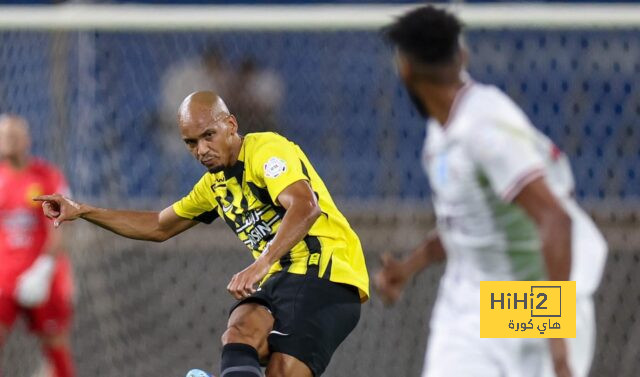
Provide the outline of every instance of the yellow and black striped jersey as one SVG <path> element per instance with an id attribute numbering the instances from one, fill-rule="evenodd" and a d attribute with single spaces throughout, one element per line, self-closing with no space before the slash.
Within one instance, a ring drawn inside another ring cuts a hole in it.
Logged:
<path id="1" fill-rule="evenodd" d="M 368 275 L 361 245 L 359 239 L 333 201 L 325 185 L 300 147 L 275 132 L 249 133 L 244 138 L 237 163 L 219 173 L 205 173 L 189 194 L 174 204 L 172 209 L 181 217 L 211 223 L 216 217 L 222 217 L 243 243 L 252 251 L 254 258 L 258 258 L 266 244 L 275 236 L 286 210 L 277 201 L 278 195 L 288 186 L 300 180 L 307 180 L 318 199 L 322 214 L 313 225 L 304 239 L 297 244 L 283 257 L 273 265 L 265 280 L 275 272 L 283 270 L 289 273 L 306 274 L 308 266 L 317 266 L 318 276 L 334 282 L 352 285 L 359 289 L 361 300 L 365 301 L 369 295 Z"/>

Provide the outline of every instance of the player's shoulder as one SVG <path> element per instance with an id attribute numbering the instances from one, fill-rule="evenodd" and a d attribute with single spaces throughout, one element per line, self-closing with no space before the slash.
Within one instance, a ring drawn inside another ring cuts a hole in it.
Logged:
<path id="1" fill-rule="evenodd" d="M 257 145 L 262 145 L 272 143 L 286 143 L 290 141 L 283 136 L 275 132 L 255 132 L 253 133 L 249 133 L 244 136 L 246 144 Z"/>
<path id="2" fill-rule="evenodd" d="M 533 126 L 527 116 L 517 103 L 496 86 L 483 84 L 475 84 L 468 103 L 467 115 L 473 120 L 475 132 L 489 132 L 503 129 L 518 130 L 521 132 L 529 132 L 533 130 Z M 473 137 L 474 132 L 470 132 L 469 136 Z"/>
<path id="3" fill-rule="evenodd" d="M 29 164 L 29 168 L 34 169 L 47 169 L 49 170 L 56 169 L 54 165 L 48 161 L 42 158 L 33 156 L 35 157 L 30 158 Z"/>
<path id="4" fill-rule="evenodd" d="M 280 134 L 273 132 L 258 132 L 245 135 L 244 144 L 245 142 L 245 152 L 248 158 L 250 158 L 262 152 L 271 152 L 274 150 L 280 150 L 291 146 L 292 142 Z"/>
<path id="5" fill-rule="evenodd" d="M 225 179 L 224 174 L 223 172 L 215 173 L 205 172 L 200 178 L 196 184 L 194 185 L 197 186 L 204 186 L 208 187 L 216 183 L 217 182 L 223 182 Z"/>
<path id="6" fill-rule="evenodd" d="M 484 114 L 488 116 L 495 115 L 504 115 L 504 111 L 515 108 L 519 108 L 515 102 L 504 92 L 499 88 L 493 85 L 478 83 L 474 83 L 470 89 L 468 95 L 467 103 L 468 111 L 471 111 L 478 115 Z"/>
<path id="7" fill-rule="evenodd" d="M 29 163 L 29 170 L 39 175 L 56 176 L 61 176 L 62 174 L 61 170 L 54 164 L 42 158 L 38 157 L 32 157 Z"/>

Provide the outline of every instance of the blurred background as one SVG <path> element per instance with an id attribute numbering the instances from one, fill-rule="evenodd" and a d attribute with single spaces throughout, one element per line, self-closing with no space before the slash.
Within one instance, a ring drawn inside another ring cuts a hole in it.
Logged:
<path id="1" fill-rule="evenodd" d="M 29 119 L 34 137 L 33 154 L 52 160 L 64 169 L 76 199 L 107 206 L 162 209 L 187 193 L 203 171 L 182 145 L 175 123 L 176 108 L 185 95 L 197 89 L 213 89 L 223 95 L 244 132 L 276 130 L 302 146 L 362 240 L 371 274 L 377 269 L 380 252 L 407 253 L 434 225 L 428 184 L 420 166 L 419 155 L 425 135 L 424 122 L 413 109 L 393 69 L 390 49 L 382 40 L 378 29 L 412 2 L 348 1 L 325 1 L 326 19 L 303 25 L 285 14 L 290 6 L 308 15 L 316 1 L 280 1 L 281 8 L 263 7 L 272 1 L 191 1 L 188 7 L 172 6 L 176 1 L 141 1 L 146 7 L 131 8 L 132 4 L 65 4 L 41 6 L 48 1 L 4 1 L 0 9 L 0 112 L 15 112 Z M 524 12 L 510 3 L 473 1 L 451 4 L 467 24 L 466 42 L 471 52 L 470 71 L 475 80 L 497 84 L 520 105 L 536 125 L 570 156 L 576 181 L 576 195 L 606 234 L 611 250 L 597 301 L 598 341 L 591 376 L 638 376 L 640 365 L 640 283 L 640 233 L 638 229 L 640 202 L 640 7 L 621 22 L 619 7 L 602 4 L 525 4 L 532 13 L 529 22 L 508 21 Z M 202 225 L 162 245 L 124 240 L 81 222 L 66 225 L 77 285 L 76 315 L 73 330 L 73 347 L 79 376 L 181 376 L 194 366 L 217 371 L 221 336 L 232 299 L 224 289 L 231 276 L 251 262 L 251 256 L 221 221 L 209 226 Z M 364 307 L 361 323 L 332 359 L 326 376 L 418 376 L 422 366 L 430 313 L 442 268 L 432 268 L 415 280 L 399 305 L 386 309 L 375 295 Z M 39 348 L 20 323 L 11 336 L 1 360 L 0 374 L 13 377 L 32 376 L 40 370 Z M 218 14 L 222 9 L 202 4 L 225 4 L 225 23 L 207 22 L 158 23 L 154 18 L 155 9 L 169 10 L 177 19 Z M 595 8 L 600 21 L 586 23 L 570 10 Z M 87 25 L 86 18 L 104 15 L 100 26 Z M 263 26 L 259 20 L 279 19 L 275 25 Z M 562 21 L 551 24 L 546 20 L 561 13 Z M 131 16 L 129 23 L 115 22 L 122 16 Z M 345 21 L 334 21 L 346 14 L 356 14 Z M 35 13 L 44 15 L 38 22 L 29 18 Z M 363 23 L 369 12 L 378 16 Z M 481 18 L 483 12 L 502 16 Z"/>

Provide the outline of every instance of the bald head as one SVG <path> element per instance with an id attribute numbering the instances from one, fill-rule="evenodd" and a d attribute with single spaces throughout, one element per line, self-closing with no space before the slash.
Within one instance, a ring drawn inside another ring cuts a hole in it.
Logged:
<path id="1" fill-rule="evenodd" d="M 27 159 L 29 154 L 30 143 L 31 143 L 28 124 L 26 120 L 20 116 L 8 114 L 2 114 L 0 117 L 0 158 L 4 159 L 8 159 L 12 161 L 23 161 Z"/>
<path id="2" fill-rule="evenodd" d="M 230 115 L 230 113 L 222 98 L 213 92 L 207 91 L 199 91 L 190 94 L 185 98 L 180 106 L 178 114 L 178 121 L 180 126 L 184 123 L 203 122 L 210 122 L 218 120 Z"/>
<path id="3" fill-rule="evenodd" d="M 181 136 L 192 155 L 212 173 L 216 173 L 232 165 L 236 162 L 242 142 L 242 139 L 238 133 L 238 127 L 235 117 L 231 115 L 224 101 L 216 94 L 212 92 L 202 91 L 193 93 L 186 97 L 179 108 L 178 121 Z"/>

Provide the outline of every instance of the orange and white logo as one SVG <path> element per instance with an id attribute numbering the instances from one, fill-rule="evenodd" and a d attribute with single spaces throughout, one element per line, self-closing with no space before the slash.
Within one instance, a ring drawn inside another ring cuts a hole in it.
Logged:
<path id="1" fill-rule="evenodd" d="M 25 199 L 27 204 L 32 207 L 39 207 L 40 203 L 33 200 L 34 197 L 39 196 L 44 194 L 44 191 L 41 185 L 37 183 L 32 183 L 34 184 L 29 185 L 26 190 L 25 193 Z"/>

